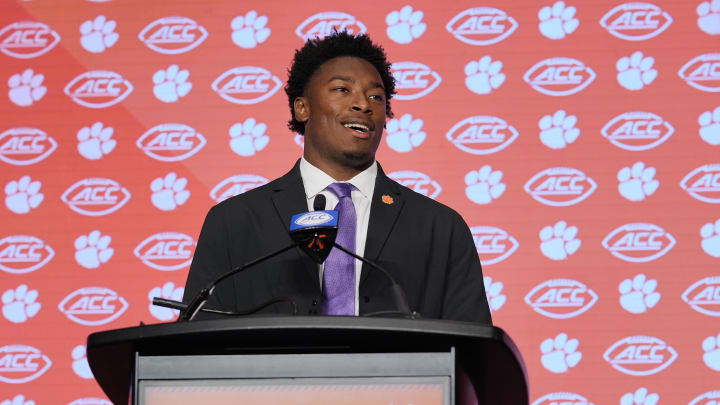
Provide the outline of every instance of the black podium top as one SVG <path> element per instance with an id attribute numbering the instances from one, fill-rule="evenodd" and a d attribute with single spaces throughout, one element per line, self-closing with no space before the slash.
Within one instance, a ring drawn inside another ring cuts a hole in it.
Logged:
<path id="1" fill-rule="evenodd" d="M 476 388 L 479 404 L 529 404 L 526 370 L 521 356 L 514 343 L 502 329 L 476 323 L 435 320 L 413 320 L 392 318 L 271 316 L 252 317 L 149 325 L 94 333 L 88 336 L 87 355 L 94 376 L 111 401 L 116 404 L 127 404 L 136 351 L 141 355 L 278 354 L 289 353 L 356 353 L 425 352 L 448 351 L 455 346 L 459 366 L 467 373 Z"/>

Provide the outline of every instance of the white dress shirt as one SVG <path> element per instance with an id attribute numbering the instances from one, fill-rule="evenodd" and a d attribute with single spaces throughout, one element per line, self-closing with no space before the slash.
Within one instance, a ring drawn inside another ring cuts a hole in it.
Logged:
<path id="1" fill-rule="evenodd" d="M 371 166 L 351 179 L 343 182 L 352 184 L 355 188 L 351 193 L 351 198 L 355 207 L 357 220 L 356 229 L 356 254 L 363 256 L 365 247 L 369 221 L 370 209 L 377 173 L 377 163 L 373 162 Z M 323 194 L 326 199 L 326 209 L 333 209 L 339 201 L 337 196 L 325 188 L 334 183 L 339 182 L 308 162 L 302 157 L 300 163 L 300 172 L 303 182 L 309 211 L 313 210 L 314 198 L 319 194 Z M 362 262 L 355 259 L 355 316 L 359 311 L 359 290 Z M 318 265 L 321 289 L 324 265 Z"/>

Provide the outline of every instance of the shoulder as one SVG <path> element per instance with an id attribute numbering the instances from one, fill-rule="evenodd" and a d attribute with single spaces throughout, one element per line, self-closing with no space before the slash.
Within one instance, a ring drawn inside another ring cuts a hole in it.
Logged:
<path id="1" fill-rule="evenodd" d="M 278 182 L 282 179 L 280 178 L 265 184 L 226 199 L 218 203 L 211 208 L 208 215 L 226 215 L 230 213 L 237 215 L 255 207 L 260 207 L 269 203 L 274 190 L 278 188 Z"/>
<path id="2" fill-rule="evenodd" d="M 391 182 L 405 202 L 403 209 L 407 210 L 414 215 L 429 219 L 440 220 L 464 223 L 464 221 L 459 213 L 452 208 L 446 205 L 426 196 L 398 183 L 386 176 L 384 181 Z"/>

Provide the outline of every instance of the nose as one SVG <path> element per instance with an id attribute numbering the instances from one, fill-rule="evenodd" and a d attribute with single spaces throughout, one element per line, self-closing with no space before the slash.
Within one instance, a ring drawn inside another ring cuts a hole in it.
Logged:
<path id="1" fill-rule="evenodd" d="M 352 103 L 351 109 L 354 111 L 358 111 L 366 113 L 371 112 L 368 100 L 363 94 L 358 94 L 353 98 Z"/>

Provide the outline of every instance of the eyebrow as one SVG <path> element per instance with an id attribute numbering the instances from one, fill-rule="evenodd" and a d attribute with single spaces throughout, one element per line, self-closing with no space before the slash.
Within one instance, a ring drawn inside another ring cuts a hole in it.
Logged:
<path id="1" fill-rule="evenodd" d="M 332 76 L 328 81 L 328 83 L 333 81 L 336 80 L 347 81 L 345 82 L 355 83 L 356 81 L 355 79 L 347 76 L 343 76 L 335 75 L 337 76 Z M 380 83 L 375 81 L 372 84 L 374 88 L 380 88 L 384 90 L 384 86 Z"/>

